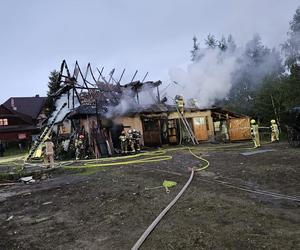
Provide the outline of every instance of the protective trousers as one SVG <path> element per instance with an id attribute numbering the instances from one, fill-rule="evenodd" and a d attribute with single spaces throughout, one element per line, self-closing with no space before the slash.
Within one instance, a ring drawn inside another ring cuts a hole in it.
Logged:
<path id="1" fill-rule="evenodd" d="M 49 166 L 52 168 L 54 168 L 54 155 L 51 153 L 49 153 L 45 155 L 45 164 L 48 165 L 49 163 L 50 161 L 50 165 Z"/>
<path id="2" fill-rule="evenodd" d="M 251 132 L 252 138 L 254 145 L 255 149 L 256 148 L 260 147 L 260 141 L 258 129 L 258 125 L 251 125 Z"/>
<path id="3" fill-rule="evenodd" d="M 271 127 L 272 132 L 271 133 L 271 142 L 278 141 L 279 141 L 279 130 L 277 124 L 272 124 Z"/>

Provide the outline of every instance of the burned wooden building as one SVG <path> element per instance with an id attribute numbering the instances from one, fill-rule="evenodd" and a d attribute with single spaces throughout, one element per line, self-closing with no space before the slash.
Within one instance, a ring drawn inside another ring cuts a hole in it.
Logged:
<path id="1" fill-rule="evenodd" d="M 119 137 L 122 131 L 127 131 L 131 129 L 135 129 L 141 132 L 141 145 L 149 147 L 154 146 L 160 146 L 168 144 L 190 143 L 187 128 L 182 125 L 181 117 L 175 104 L 168 104 L 160 99 L 159 87 L 162 81 L 145 81 L 146 74 L 143 80 L 134 81 L 135 74 L 128 84 L 120 84 L 124 71 L 117 81 L 113 75 L 115 71 L 110 72 L 109 77 L 104 77 L 103 70 L 97 69 L 99 77 L 95 77 L 89 63 L 85 73 L 82 73 L 77 61 L 72 75 L 65 61 L 62 62 L 60 77 L 61 89 L 54 95 L 56 110 L 48 119 L 48 126 L 54 125 L 52 130 L 56 136 L 56 141 L 68 146 L 80 136 L 85 137 L 90 157 L 97 157 L 114 154 L 120 146 Z M 223 142 L 250 139 L 249 118 L 218 107 L 200 108 L 194 106 L 185 108 L 184 117 L 197 142 L 212 142 L 219 141 Z M 151 102 L 146 104 L 140 103 L 146 96 L 152 98 Z"/>
<path id="2" fill-rule="evenodd" d="M 166 144 L 178 144 L 190 142 L 185 128 L 182 124 L 181 120 L 175 105 L 161 104 L 154 104 L 140 110 L 137 112 L 129 112 L 118 117 L 114 118 L 114 122 L 125 125 L 124 127 L 138 128 L 142 131 L 143 143 L 146 146 L 160 146 Z M 205 108 L 190 108 L 186 107 L 184 115 L 193 131 L 198 142 L 224 142 L 246 140 L 250 139 L 250 134 L 249 117 L 231 112 L 225 109 L 219 107 Z"/>

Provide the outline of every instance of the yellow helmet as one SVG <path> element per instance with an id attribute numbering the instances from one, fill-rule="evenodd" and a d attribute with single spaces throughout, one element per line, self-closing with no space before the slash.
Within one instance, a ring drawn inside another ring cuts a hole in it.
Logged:
<path id="1" fill-rule="evenodd" d="M 255 124 L 257 122 L 253 119 L 251 119 L 250 123 L 253 124 Z"/>
<path id="2" fill-rule="evenodd" d="M 273 124 L 277 123 L 276 122 L 273 118 L 270 122 Z"/>

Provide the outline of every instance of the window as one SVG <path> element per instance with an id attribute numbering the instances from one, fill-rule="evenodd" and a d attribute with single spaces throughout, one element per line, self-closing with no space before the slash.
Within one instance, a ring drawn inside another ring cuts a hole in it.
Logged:
<path id="1" fill-rule="evenodd" d="M 175 119 L 172 119 L 168 120 L 168 126 L 171 130 L 171 128 L 176 128 L 177 127 L 176 124 L 176 120 Z"/>
<path id="2" fill-rule="evenodd" d="M 8 124 L 8 119 L 4 118 L 6 119 L 0 119 L 0 126 L 7 126 Z"/>
<path id="3" fill-rule="evenodd" d="M 195 117 L 194 120 L 195 125 L 205 125 L 205 117 Z"/>

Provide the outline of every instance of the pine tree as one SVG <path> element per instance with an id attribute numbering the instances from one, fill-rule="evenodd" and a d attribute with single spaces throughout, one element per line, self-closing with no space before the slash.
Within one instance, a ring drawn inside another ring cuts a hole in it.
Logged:
<path id="1" fill-rule="evenodd" d="M 50 72 L 49 78 L 47 95 L 46 104 L 47 113 L 49 114 L 53 112 L 55 110 L 54 103 L 54 99 L 53 94 L 55 94 L 60 88 L 60 72 L 56 71 L 58 70 L 54 70 Z"/>
<path id="2" fill-rule="evenodd" d="M 300 65 L 296 64 L 292 64 L 290 70 L 290 74 L 286 82 L 285 93 L 285 99 L 287 110 L 296 106 L 300 106 Z"/>
<path id="3" fill-rule="evenodd" d="M 59 90 L 60 88 L 60 83 L 59 79 L 60 77 L 60 73 L 56 70 L 54 70 L 50 72 L 48 86 L 48 90 L 47 95 L 49 96 L 53 94 Z"/>
<path id="4" fill-rule="evenodd" d="M 221 51 L 226 51 L 228 49 L 228 45 L 226 40 L 224 36 L 223 35 L 220 41 L 218 41 L 218 46 Z"/>
<path id="5" fill-rule="evenodd" d="M 283 52 L 285 53 L 286 57 L 285 65 L 286 64 L 290 69 L 293 64 L 300 64 L 300 8 L 299 6 L 295 13 L 291 22 L 290 23 L 290 29 L 288 33 L 288 38 L 286 42 L 282 45 Z"/>
<path id="6" fill-rule="evenodd" d="M 229 52 L 233 52 L 235 51 L 237 47 L 232 35 L 230 34 L 227 39 L 227 44 Z"/>
<path id="7" fill-rule="evenodd" d="M 211 48 L 213 49 L 217 47 L 218 43 L 218 41 L 216 40 L 214 35 L 209 34 L 205 40 L 205 44 L 209 47 L 207 48 Z"/>
<path id="8" fill-rule="evenodd" d="M 258 95 L 261 101 L 263 98 L 258 94 L 257 89 L 264 84 L 267 78 L 268 82 L 279 77 L 283 70 L 281 59 L 277 50 L 273 49 L 272 50 L 262 44 L 261 39 L 259 35 L 256 35 L 246 44 L 244 53 L 238 60 L 239 67 L 236 69 L 232 77 L 233 86 L 229 94 L 228 100 L 224 104 L 230 108 L 239 112 L 250 115 L 255 114 L 255 109 L 260 109 L 260 114 L 263 114 L 263 108 L 259 107 L 255 99 Z M 267 102 L 270 103 L 270 96 L 268 96 Z M 271 88 L 271 84 L 269 84 L 267 89 Z M 270 111 L 265 110 L 267 114 Z M 267 92 L 263 88 L 262 91 Z"/>
<path id="9" fill-rule="evenodd" d="M 193 49 L 191 51 L 191 60 L 192 62 L 196 62 L 198 60 L 199 44 L 197 41 L 197 39 L 195 35 L 193 38 Z"/>
<path id="10" fill-rule="evenodd" d="M 286 76 L 282 76 L 274 78 L 269 76 L 264 79 L 262 84 L 256 89 L 254 96 L 254 103 L 253 112 L 256 116 L 260 118 L 261 122 L 266 123 L 264 124 L 269 124 L 271 119 L 275 119 L 280 123 L 280 116 L 285 109 L 286 111 L 285 102 L 285 82 Z"/>

